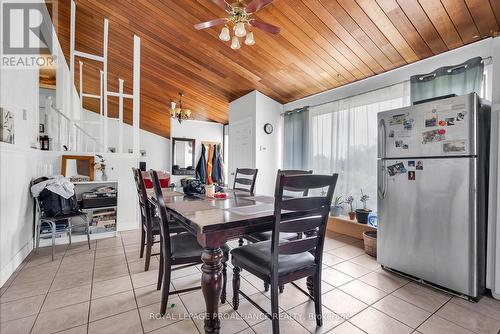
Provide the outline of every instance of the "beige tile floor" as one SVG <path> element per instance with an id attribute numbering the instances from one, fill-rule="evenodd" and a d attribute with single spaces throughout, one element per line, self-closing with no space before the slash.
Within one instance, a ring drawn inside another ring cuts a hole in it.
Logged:
<path id="1" fill-rule="evenodd" d="M 160 295 L 156 288 L 158 257 L 152 260 L 150 272 L 143 272 L 143 261 L 139 257 L 139 231 L 130 231 L 113 238 L 94 241 L 90 252 L 85 243 L 57 247 L 57 258 L 50 262 L 50 248 L 42 248 L 39 254 L 32 254 L 20 267 L 0 290 L 0 334 L 45 333 L 121 333 L 203 333 L 203 322 L 200 318 L 204 311 L 203 294 L 199 291 L 170 296 L 168 315 L 158 320 Z M 312 301 L 291 285 L 287 285 L 279 300 L 282 316 L 281 333 L 483 333 L 498 333 L 500 329 L 500 302 L 487 297 L 474 304 L 412 282 L 382 270 L 374 259 L 363 253 L 361 241 L 343 235 L 331 234 L 325 242 L 323 281 L 323 304 L 324 326 L 318 329 L 311 318 L 314 308 Z M 270 322 L 250 303 L 242 299 L 239 310 L 234 312 L 230 302 L 220 306 L 220 310 L 224 314 L 221 333 L 270 333 Z M 269 293 L 263 293 L 263 282 L 243 271 L 242 290 L 268 311 L 270 307 Z M 201 272 L 199 266 L 175 271 L 172 278 L 172 289 L 180 289 L 199 284 Z M 228 296 L 232 295 L 231 281 L 232 271 L 229 267 L 228 278 Z M 305 288 L 305 280 L 298 283 Z"/>

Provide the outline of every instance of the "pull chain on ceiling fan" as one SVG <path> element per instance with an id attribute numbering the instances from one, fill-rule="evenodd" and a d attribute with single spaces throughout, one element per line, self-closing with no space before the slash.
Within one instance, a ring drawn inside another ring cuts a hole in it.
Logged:
<path id="1" fill-rule="evenodd" d="M 241 0 L 239 0 L 231 5 L 223 0 L 212 0 L 213 3 L 225 10 L 228 14 L 228 18 L 219 18 L 194 25 L 195 29 L 200 30 L 224 24 L 224 25 L 218 38 L 223 41 L 227 41 L 231 40 L 231 49 L 238 49 L 241 47 L 240 38 L 245 37 L 245 44 L 250 46 L 255 44 L 255 40 L 253 32 L 250 28 L 254 27 L 272 34 L 277 34 L 280 32 L 280 28 L 270 24 L 252 18 L 252 14 L 270 4 L 274 0 L 253 0 L 246 6 L 241 3 Z M 234 36 L 231 38 L 229 27 L 231 26 L 234 32 Z"/>

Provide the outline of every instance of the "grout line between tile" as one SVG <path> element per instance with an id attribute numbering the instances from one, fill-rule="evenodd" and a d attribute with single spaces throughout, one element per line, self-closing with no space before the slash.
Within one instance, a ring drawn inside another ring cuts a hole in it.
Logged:
<path id="1" fill-rule="evenodd" d="M 93 250 L 94 255 L 93 258 L 93 264 L 92 269 L 91 282 L 89 300 L 88 314 L 87 321 L 87 325 L 86 323 L 87 328 L 86 332 L 88 334 L 89 330 L 90 319 L 90 315 L 92 304 L 92 297 L 94 281 L 95 265 L 97 248 L 98 246 L 96 240 L 96 245 L 94 249 Z"/>
<path id="2" fill-rule="evenodd" d="M 442 305 L 433 313 L 431 315 L 429 318 L 434 315 L 435 316 L 442 319 L 447 321 L 455 325 L 468 331 L 477 333 L 477 332 L 463 326 L 455 322 L 445 318 L 438 315 L 437 312 L 450 302 L 452 298 L 451 298 Z M 418 330 L 424 322 L 415 329 Z M 500 329 L 499 332 L 497 333 L 500 333 Z M 426 321 L 428 320 L 427 318 Z"/>
<path id="3" fill-rule="evenodd" d="M 177 295 L 181 303 L 184 307 L 186 310 L 189 315 L 190 313 L 190 312 L 187 307 L 183 300 L 182 299 L 180 294 Z M 193 317 L 190 316 L 190 321 L 191 321 L 198 332 L 200 334 L 201 334 L 201 332 L 196 325 L 195 321 L 194 321 Z M 179 322 L 175 322 L 171 324 L 170 325 L 172 325 Z M 160 328 L 168 327 L 169 325 L 162 327 Z"/>
<path id="4" fill-rule="evenodd" d="M 365 331 L 364 330 L 357 326 L 353 323 L 349 321 L 351 319 L 347 320 L 347 322 L 364 333 L 369 333 Z"/>
<path id="5" fill-rule="evenodd" d="M 62 257 L 57 268 L 56 273 L 53 278 L 46 292 L 44 299 L 38 312 L 33 323 L 29 332 L 31 334 L 37 322 L 38 318 L 45 303 L 49 292 L 56 278 L 57 274 L 58 273 L 62 263 L 62 259 L 63 259 L 66 253 L 67 249 L 67 246 Z"/>
<path id="6" fill-rule="evenodd" d="M 125 251 L 125 246 L 123 242 L 123 238 L 120 238 L 121 240 L 122 245 L 125 258 L 129 275 L 128 274 L 131 283 L 132 289 L 132 291 L 134 295 L 134 299 L 136 304 L 136 308 L 138 315 L 140 323 L 142 330 L 143 333 L 145 333 L 145 331 L 141 315 L 139 309 L 138 303 L 133 281 L 131 276 L 130 269 L 128 261 L 127 253 Z"/>

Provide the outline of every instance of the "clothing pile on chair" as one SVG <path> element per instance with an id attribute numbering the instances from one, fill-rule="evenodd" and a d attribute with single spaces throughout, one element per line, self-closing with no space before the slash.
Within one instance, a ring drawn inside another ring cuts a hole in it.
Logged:
<path id="1" fill-rule="evenodd" d="M 80 213 L 80 211 L 74 191 L 74 184 L 64 177 L 59 175 L 50 178 L 44 177 L 36 179 L 32 182 L 31 191 L 34 198 L 37 198 L 41 210 L 46 216 L 55 217 L 78 213 Z"/>
<path id="2" fill-rule="evenodd" d="M 202 149 L 200 158 L 198 163 L 196 169 L 197 178 L 201 181 L 206 184 L 211 184 L 216 183 L 218 184 L 223 183 L 223 173 L 224 167 L 223 162 L 221 145 L 208 144 L 208 155 L 207 153 L 207 149 L 203 143 L 202 145 Z"/>
<path id="3" fill-rule="evenodd" d="M 60 175 L 49 178 L 45 177 L 39 179 L 35 181 L 31 188 L 31 190 L 33 197 L 38 197 L 41 192 L 46 189 L 67 199 L 74 195 L 74 184 L 72 183 L 66 178 Z"/>

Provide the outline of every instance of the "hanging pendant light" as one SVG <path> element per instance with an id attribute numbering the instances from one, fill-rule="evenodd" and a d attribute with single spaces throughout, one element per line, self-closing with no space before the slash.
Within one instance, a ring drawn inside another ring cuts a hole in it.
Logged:
<path id="1" fill-rule="evenodd" d="M 251 46 L 255 44 L 255 40 L 254 38 L 253 31 L 249 31 L 246 36 L 245 43 L 247 45 Z"/>
<path id="2" fill-rule="evenodd" d="M 178 120 L 180 124 L 183 120 L 185 120 L 189 119 L 191 114 L 191 110 L 182 108 L 182 98 L 185 94 L 183 92 L 179 92 L 179 105 L 178 109 L 176 106 L 176 102 L 172 101 L 171 104 L 170 113 L 170 117 Z"/>
<path id="3" fill-rule="evenodd" d="M 241 48 L 241 45 L 238 37 L 237 36 L 233 36 L 232 40 L 231 47 L 233 50 L 236 50 Z"/>
<path id="4" fill-rule="evenodd" d="M 239 37 L 244 37 L 247 33 L 246 31 L 244 22 L 240 22 L 242 21 L 238 22 L 237 22 L 235 26 L 235 31 L 234 31 L 236 36 Z"/>
<path id="5" fill-rule="evenodd" d="M 219 39 L 223 41 L 229 41 L 231 39 L 229 29 L 226 24 L 222 29 L 220 35 L 219 34 Z"/>

